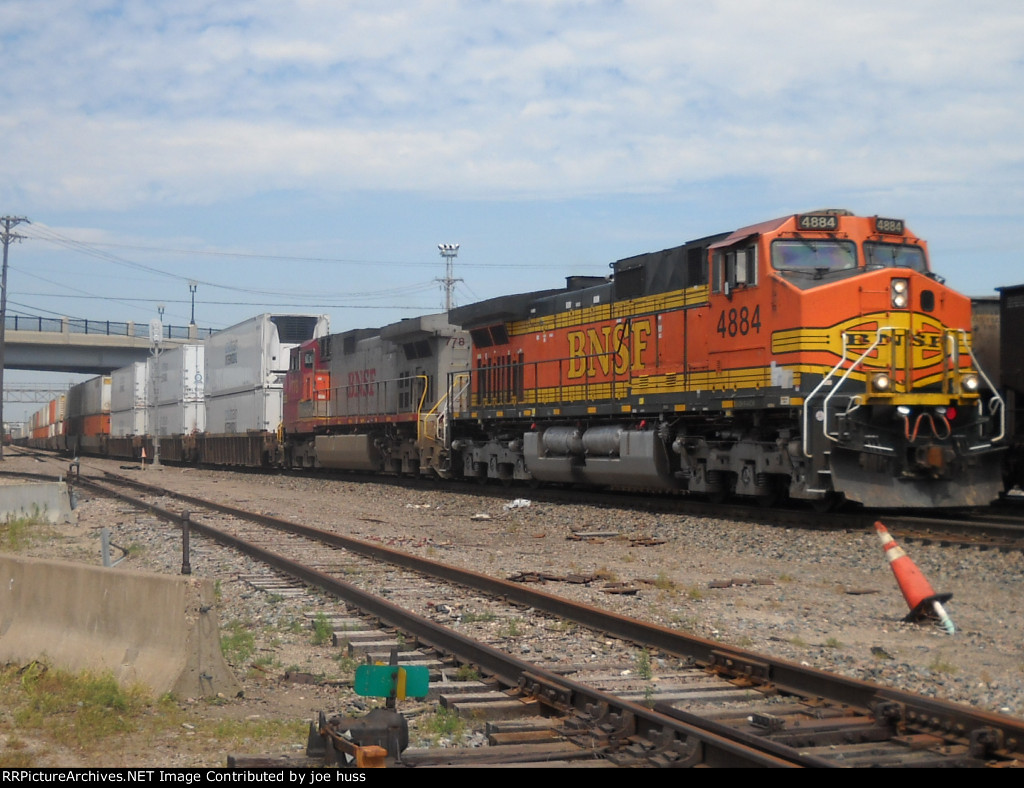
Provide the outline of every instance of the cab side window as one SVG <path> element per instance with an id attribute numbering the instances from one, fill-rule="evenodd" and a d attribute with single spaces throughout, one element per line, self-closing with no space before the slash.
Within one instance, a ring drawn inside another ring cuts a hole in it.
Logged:
<path id="1" fill-rule="evenodd" d="M 749 287 L 757 285 L 757 258 L 755 245 L 748 245 L 715 250 L 712 257 L 712 291 L 729 293 L 738 287 Z"/>

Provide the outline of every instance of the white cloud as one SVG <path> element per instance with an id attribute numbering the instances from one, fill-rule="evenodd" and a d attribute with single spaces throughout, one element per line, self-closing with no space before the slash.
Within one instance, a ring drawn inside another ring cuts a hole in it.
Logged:
<path id="1" fill-rule="evenodd" d="M 1013 0 L 968 5 L 946 2 L 844 4 L 804 0 L 689 3 L 661 2 L 407 2 L 208 3 L 195 0 L 172 5 L 92 2 L 11 3 L 6 10 L 10 99 L 0 111 L 0 139 L 7 154 L 9 178 L 0 195 L 32 205 L 122 207 L 141 202 L 201 203 L 278 188 L 404 190 L 514 197 L 663 190 L 681 182 L 736 176 L 777 180 L 815 177 L 848 189 L 888 180 L 897 184 L 950 183 L 1000 175 L 1023 158 L 1020 40 L 1024 40 L 1024 7 Z"/>

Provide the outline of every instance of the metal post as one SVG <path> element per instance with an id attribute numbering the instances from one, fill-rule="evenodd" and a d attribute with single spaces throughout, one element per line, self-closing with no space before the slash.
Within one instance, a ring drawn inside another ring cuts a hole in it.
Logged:
<path id="1" fill-rule="evenodd" d="M 182 511 L 182 560 L 181 575 L 191 575 L 190 556 L 190 511 Z"/>

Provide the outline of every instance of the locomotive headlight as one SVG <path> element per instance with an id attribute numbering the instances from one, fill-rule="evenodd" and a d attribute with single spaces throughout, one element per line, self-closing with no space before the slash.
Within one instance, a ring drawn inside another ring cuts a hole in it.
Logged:
<path id="1" fill-rule="evenodd" d="M 901 309 L 906 307 L 909 302 L 909 283 L 907 279 L 901 278 L 896 278 L 891 281 L 891 303 L 893 307 Z"/>
<path id="2" fill-rule="evenodd" d="M 971 393 L 977 392 L 979 388 L 979 379 L 977 375 L 973 374 L 966 374 L 961 379 L 961 385 L 964 391 Z"/>
<path id="3" fill-rule="evenodd" d="M 874 392 L 885 393 L 889 391 L 891 387 L 891 380 L 888 374 L 884 373 L 877 373 L 871 376 L 871 388 Z"/>

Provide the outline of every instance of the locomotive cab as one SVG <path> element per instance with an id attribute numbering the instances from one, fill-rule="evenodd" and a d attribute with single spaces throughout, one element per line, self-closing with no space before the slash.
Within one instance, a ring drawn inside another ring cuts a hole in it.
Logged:
<path id="1" fill-rule="evenodd" d="M 797 332 L 808 351 L 826 344 L 836 362 L 823 374 L 817 369 L 804 382 L 801 453 L 810 463 L 802 482 L 805 492 L 820 490 L 880 506 L 944 506 L 985 504 L 999 495 L 998 453 L 1004 432 L 1002 401 L 975 358 L 971 344 L 970 300 L 950 290 L 929 268 L 925 243 L 906 230 L 902 220 L 877 217 L 856 218 L 843 211 L 794 216 L 795 229 L 780 230 L 770 242 L 771 266 L 779 286 L 799 293 L 805 323 L 825 331 L 824 341 L 816 341 L 806 329 Z M 844 317 L 829 321 L 827 313 Z"/>

